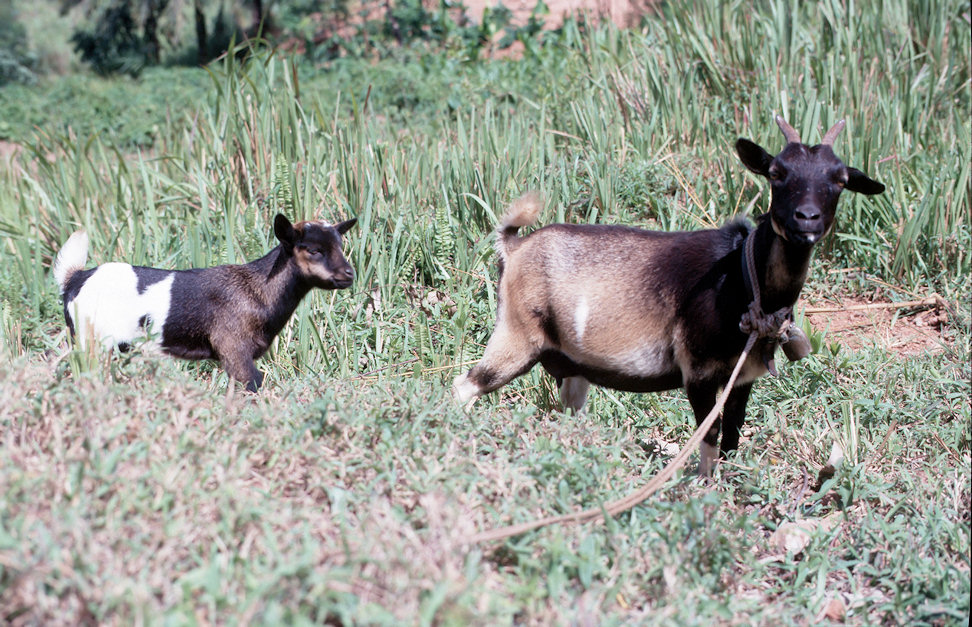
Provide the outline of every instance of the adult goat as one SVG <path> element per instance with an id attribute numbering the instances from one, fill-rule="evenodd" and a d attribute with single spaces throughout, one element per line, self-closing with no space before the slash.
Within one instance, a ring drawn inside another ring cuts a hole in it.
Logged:
<path id="1" fill-rule="evenodd" d="M 454 381 L 453 394 L 465 405 L 530 370 L 538 362 L 558 380 L 563 407 L 578 411 L 584 407 L 590 383 L 624 391 L 651 392 L 684 387 L 698 423 L 712 410 L 719 389 L 725 385 L 748 337 L 739 325 L 758 292 L 763 310 L 788 318 L 805 282 L 813 246 L 832 229 L 839 195 L 844 189 L 869 195 L 881 193 L 885 187 L 857 169 L 844 165 L 833 152 L 833 142 L 844 126 L 843 120 L 832 127 L 817 146 L 807 146 L 788 123 L 776 116 L 788 144 L 775 157 L 750 140 L 738 139 L 735 149 L 746 168 L 770 180 L 772 195 L 769 212 L 759 217 L 755 226 L 737 219 L 718 229 L 683 232 L 648 231 L 624 226 L 552 224 L 521 238 L 517 229 L 534 223 L 542 207 L 538 196 L 529 192 L 511 205 L 498 226 L 496 247 L 500 270 L 497 321 L 481 362 Z M 776 345 L 782 338 L 760 338 L 745 364 L 725 406 L 721 420 L 721 454 L 736 449 L 752 382 L 771 368 Z M 710 475 L 718 453 L 720 422 L 716 422 L 701 444 L 699 474 Z M 746 238 L 751 238 L 751 260 L 746 263 Z"/>

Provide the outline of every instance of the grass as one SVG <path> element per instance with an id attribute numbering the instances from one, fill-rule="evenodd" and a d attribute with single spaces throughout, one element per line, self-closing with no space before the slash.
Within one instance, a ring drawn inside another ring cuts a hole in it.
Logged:
<path id="1" fill-rule="evenodd" d="M 441 383 L 397 377 L 367 385 L 353 379 L 301 380 L 256 396 L 215 393 L 205 381 L 188 378 L 176 364 L 140 358 L 59 384 L 47 367 L 23 358 L 3 368 L 6 384 L 24 392 L 5 407 L 4 524 L 0 545 L 4 576 L 3 606 L 34 621 L 71 622 L 88 614 L 112 622 L 150 622 L 162 607 L 168 620 L 397 622 L 430 619 L 446 623 L 567 622 L 586 613 L 599 622 L 707 622 L 744 617 L 756 624 L 802 623 L 833 597 L 845 600 L 851 621 L 862 624 L 903 620 L 947 625 L 968 609 L 968 519 L 966 371 L 875 355 L 855 355 L 791 368 L 787 378 L 761 388 L 752 411 L 755 431 L 716 487 L 685 477 L 660 496 L 603 526 L 548 528 L 494 547 L 467 547 L 463 538 L 490 526 L 585 506 L 619 495 L 657 470 L 664 459 L 645 442 L 687 438 L 689 424 L 643 424 L 644 415 L 628 405 L 599 411 L 596 419 L 548 414 L 527 404 L 479 408 L 467 417 L 451 404 Z M 768 538 L 786 520 L 817 520 L 836 515 L 839 525 L 816 535 L 800 555 L 779 552 Z M 834 440 L 855 437 L 856 455 L 819 494 L 805 488 Z M 896 401 L 881 403 L 845 396 L 827 377 L 866 378 Z M 684 403 L 674 395 L 660 401 L 670 416 Z M 901 426 L 889 432 L 890 409 Z M 67 375 L 63 361 L 54 374 Z"/>
<path id="2" fill-rule="evenodd" d="M 967 624 L 970 592 L 969 187 L 970 106 L 968 18 L 961 5 L 889 1 L 861 7 L 833 2 L 692 3 L 649 19 L 639 33 L 571 25 L 515 62 L 408 53 L 374 62 L 344 58 L 320 69 L 277 55 L 223 63 L 172 80 L 194 85 L 192 104 L 130 112 L 132 125 L 87 125 L 102 88 L 113 103 L 150 101 L 167 75 L 99 86 L 84 104 L 54 116 L 39 106 L 36 133 L 17 135 L 24 149 L 0 174 L 0 354 L 0 616 L 13 623 L 496 623 L 807 624 L 838 602 L 848 624 Z M 730 147 L 740 134 L 779 149 L 771 111 L 782 111 L 809 142 L 841 116 L 849 120 L 837 154 L 889 186 L 882 197 L 842 199 L 836 231 L 818 253 L 807 293 L 942 294 L 954 307 L 937 353 L 905 358 L 877 347 L 848 351 L 834 338 L 815 336 L 820 352 L 755 385 L 746 440 L 714 485 L 685 474 L 660 495 L 603 525 L 545 528 L 495 546 L 469 546 L 463 539 L 490 527 L 594 505 L 621 496 L 656 472 L 691 429 L 683 394 L 632 395 L 596 390 L 586 417 L 560 414 L 549 378 L 534 372 L 463 414 L 448 398 L 448 381 L 480 355 L 495 313 L 495 267 L 489 234 L 505 203 L 526 188 L 539 189 L 549 201 L 543 221 L 625 223 L 658 228 L 701 228 L 765 208 L 765 184 L 744 173 Z M 168 268 L 251 260 L 271 247 L 271 219 L 280 210 L 294 217 L 360 218 L 345 251 L 359 275 L 351 290 L 309 296 L 260 365 L 268 377 L 260 396 L 244 395 L 218 367 L 142 356 L 88 356 L 70 352 L 48 266 L 71 230 L 88 228 L 94 263 L 117 260 Z M 812 483 L 836 441 L 848 458 L 819 492 Z M 797 520 L 812 526 L 808 545 L 790 553 L 775 544 Z M 66 89 L 55 84 L 31 93 L 41 103 Z"/>

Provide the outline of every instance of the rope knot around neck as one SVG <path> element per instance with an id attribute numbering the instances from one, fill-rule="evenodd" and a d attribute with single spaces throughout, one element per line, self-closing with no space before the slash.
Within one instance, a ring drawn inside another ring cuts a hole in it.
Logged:
<path id="1" fill-rule="evenodd" d="M 740 331 L 746 334 L 756 333 L 759 338 L 769 338 L 782 343 L 788 342 L 789 337 L 787 332 L 792 321 L 792 307 L 786 307 L 769 314 L 764 313 L 758 301 L 754 300 L 749 306 L 748 311 L 744 313 L 739 324 Z"/>
<path id="2" fill-rule="evenodd" d="M 754 228 L 747 236 L 744 245 L 744 270 L 747 285 L 751 290 L 753 298 L 746 312 L 742 315 L 739 325 L 740 332 L 761 339 L 770 339 L 769 344 L 763 348 L 763 362 L 774 377 L 777 373 L 773 356 L 777 345 L 782 345 L 785 354 L 790 361 L 796 361 L 807 356 L 811 350 L 809 340 L 801 329 L 793 323 L 793 308 L 788 306 L 768 314 L 763 311 L 758 277 L 755 270 L 754 240 L 756 231 Z"/>

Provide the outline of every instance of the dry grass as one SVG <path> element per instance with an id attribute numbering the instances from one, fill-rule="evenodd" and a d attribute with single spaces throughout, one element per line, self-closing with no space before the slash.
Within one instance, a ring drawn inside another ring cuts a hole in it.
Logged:
<path id="1" fill-rule="evenodd" d="M 651 501 L 607 524 L 545 529 L 498 546 L 470 546 L 466 539 L 485 528 L 594 504 L 627 492 L 664 462 L 646 436 L 662 441 L 672 434 L 662 425 L 639 429 L 637 414 L 611 412 L 603 397 L 594 400 L 605 416 L 588 418 L 540 413 L 519 401 L 510 409 L 487 406 L 467 417 L 452 406 L 440 386 L 413 380 L 323 382 L 315 377 L 253 395 L 217 393 L 172 362 L 137 356 L 115 361 L 109 371 L 72 374 L 68 364 L 33 358 L 4 365 L 0 489 L 4 523 L 0 535 L 0 612 L 10 624 L 138 624 L 169 620 L 211 623 L 280 622 L 495 624 L 648 622 L 658 624 L 715 620 L 767 624 L 801 622 L 801 615 L 841 611 L 854 625 L 932 615 L 931 624 L 949 624 L 968 585 L 969 441 L 947 425 L 968 420 L 968 402 L 951 402 L 937 410 L 935 430 L 912 424 L 912 431 L 869 425 L 859 408 L 857 420 L 860 456 L 818 494 L 811 485 L 835 434 L 796 405 L 783 426 L 757 418 L 738 460 L 723 467 L 722 482 L 710 486 L 687 475 Z M 773 530 L 797 519 L 810 522 L 804 549 L 787 551 L 774 539 Z M 813 383 L 814 374 L 790 368 L 797 387 Z M 850 382 L 864 365 L 858 360 L 845 374 Z M 676 439 L 690 429 L 676 416 Z M 678 412 L 681 398 L 659 401 Z M 911 386 L 905 383 L 896 394 L 906 400 Z M 914 432 L 940 434 L 922 441 Z M 840 407 L 823 402 L 824 414 Z"/>

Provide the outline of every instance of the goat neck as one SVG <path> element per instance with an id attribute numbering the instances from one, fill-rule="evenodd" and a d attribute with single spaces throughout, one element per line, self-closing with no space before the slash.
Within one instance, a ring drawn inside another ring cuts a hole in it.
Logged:
<path id="1" fill-rule="evenodd" d="M 278 245 L 266 255 L 245 265 L 252 272 L 253 282 L 248 286 L 250 292 L 263 310 L 267 319 L 265 327 L 272 336 L 279 332 L 290 318 L 298 305 L 312 287 L 309 282 L 302 277 L 292 262 L 292 256 L 287 253 L 282 245 Z"/>
<path id="2" fill-rule="evenodd" d="M 806 279 L 813 248 L 792 244 L 775 232 L 768 216 L 764 216 L 758 223 L 754 237 L 754 273 L 760 287 L 763 312 L 769 313 L 795 305 Z"/>

